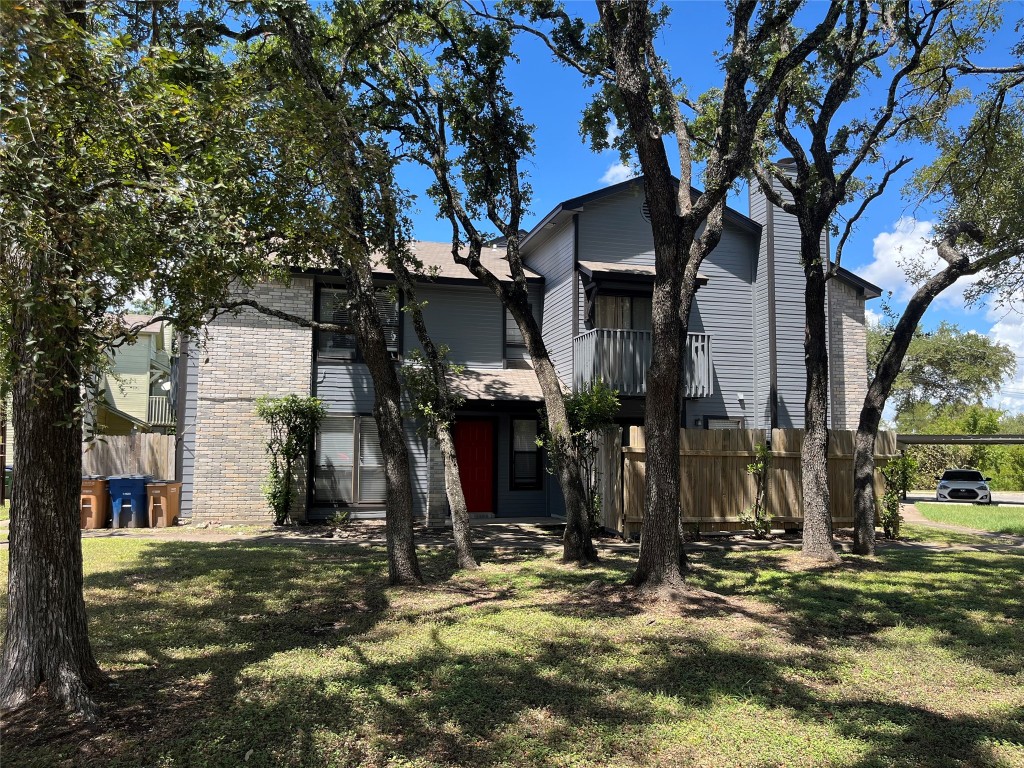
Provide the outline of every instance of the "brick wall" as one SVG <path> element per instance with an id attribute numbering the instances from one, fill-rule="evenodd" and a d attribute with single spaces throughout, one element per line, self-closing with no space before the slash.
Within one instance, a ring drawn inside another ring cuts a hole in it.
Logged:
<path id="1" fill-rule="evenodd" d="M 834 278 L 829 283 L 829 311 L 832 429 L 856 429 L 859 416 L 867 391 L 867 339 L 865 321 L 865 301 L 856 288 Z"/>
<path id="2" fill-rule="evenodd" d="M 260 488 L 269 466 L 265 450 L 267 427 L 255 414 L 255 401 L 259 396 L 310 395 L 312 331 L 245 309 L 238 314 L 220 317 L 209 326 L 204 348 L 199 350 L 198 388 L 195 441 L 193 520 L 211 519 L 269 521 L 273 519 Z M 246 294 L 268 306 L 309 318 L 313 307 L 313 282 L 309 279 L 294 279 L 291 284 L 261 284 Z M 305 490 L 301 487 L 296 499 L 296 512 L 301 516 L 305 509 Z"/>

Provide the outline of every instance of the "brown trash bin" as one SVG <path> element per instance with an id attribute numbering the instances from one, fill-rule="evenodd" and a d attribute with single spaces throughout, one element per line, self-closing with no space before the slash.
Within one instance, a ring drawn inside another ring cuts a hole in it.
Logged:
<path id="1" fill-rule="evenodd" d="M 148 503 L 149 527 L 153 528 L 164 527 L 171 527 L 177 524 L 180 512 L 182 482 L 157 482 L 146 484 Z"/>
<path id="2" fill-rule="evenodd" d="M 80 506 L 80 528 L 85 529 L 98 529 L 107 527 L 108 523 L 110 507 L 109 500 L 108 484 L 105 478 L 97 476 L 87 476 L 82 479 Z"/>

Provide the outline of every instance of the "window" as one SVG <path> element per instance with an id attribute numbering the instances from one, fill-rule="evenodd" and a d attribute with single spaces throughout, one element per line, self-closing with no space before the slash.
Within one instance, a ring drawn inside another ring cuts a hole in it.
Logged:
<path id="1" fill-rule="evenodd" d="M 511 423 L 512 443 L 511 452 L 512 458 L 511 465 L 511 490 L 537 490 L 541 488 L 541 473 L 542 467 L 541 448 L 537 445 L 538 423 L 535 419 L 513 419 Z"/>
<path id="2" fill-rule="evenodd" d="M 595 320 L 595 327 L 609 329 L 628 329 L 646 331 L 651 331 L 651 321 L 652 301 L 651 297 L 627 296 L 619 296 L 599 294 L 597 298 Z"/>
<path id="3" fill-rule="evenodd" d="M 509 347 L 525 347 L 525 342 L 518 325 L 510 311 L 506 308 L 505 313 L 505 344 Z M 532 314 L 532 303 L 529 307 Z"/>
<path id="4" fill-rule="evenodd" d="M 719 429 L 744 429 L 744 421 L 743 417 L 705 417 L 705 428 L 710 430 Z"/>
<path id="5" fill-rule="evenodd" d="M 344 416 L 327 416 L 321 423 L 316 446 L 316 468 L 314 478 L 314 497 L 316 501 L 342 504 L 363 503 L 384 503 L 385 493 L 383 459 L 376 422 L 372 417 Z"/>
<path id="6" fill-rule="evenodd" d="M 319 311 L 317 317 L 317 321 L 333 323 L 345 327 L 345 333 L 318 332 L 317 339 L 318 357 L 322 359 L 356 360 L 358 356 L 357 344 L 348 307 L 348 291 L 344 288 L 331 288 L 325 287 L 320 290 Z M 392 357 L 397 359 L 399 355 L 399 334 L 400 316 L 398 302 L 393 298 L 391 289 L 379 286 L 376 290 L 375 300 L 378 314 L 381 320 L 388 349 Z"/>

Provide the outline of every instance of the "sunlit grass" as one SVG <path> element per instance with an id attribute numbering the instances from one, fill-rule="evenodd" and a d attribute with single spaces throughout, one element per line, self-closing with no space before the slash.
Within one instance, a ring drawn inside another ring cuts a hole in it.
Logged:
<path id="1" fill-rule="evenodd" d="M 5 729 L 3 765 L 204 766 L 942 766 L 1024 766 L 1024 635 L 1020 595 L 1024 580 L 1024 558 L 1011 555 L 888 549 L 866 562 L 847 557 L 838 567 L 811 567 L 791 551 L 706 553 L 693 556 L 692 594 L 655 603 L 617 587 L 633 565 L 629 555 L 609 556 L 597 568 L 571 569 L 544 555 L 489 557 L 477 573 L 455 573 L 449 553 L 421 552 L 429 586 L 413 589 L 388 588 L 382 550 L 330 544 L 204 543 L 127 539 L 86 539 L 86 590 L 94 648 L 116 686 L 102 696 L 107 718 L 94 731 L 67 732 L 63 720 Z"/>
<path id="2" fill-rule="evenodd" d="M 1024 536 L 1024 505 L 988 505 L 954 504 L 934 502 L 919 502 L 915 505 L 924 517 L 935 522 L 962 526 L 995 533 Z"/>

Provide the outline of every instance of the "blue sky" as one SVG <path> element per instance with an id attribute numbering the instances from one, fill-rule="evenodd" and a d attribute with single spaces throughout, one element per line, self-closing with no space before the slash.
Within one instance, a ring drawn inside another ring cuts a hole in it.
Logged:
<path id="1" fill-rule="evenodd" d="M 518 45 L 520 61 L 510 67 L 509 81 L 529 122 L 535 125 L 536 153 L 524 164 L 534 191 L 528 228 L 561 201 L 629 177 L 616 152 L 593 153 L 579 135 L 579 118 L 589 98 L 578 73 L 555 62 L 541 42 L 524 37 Z M 903 196 L 902 187 L 909 175 L 909 169 L 890 184 L 887 192 L 872 204 L 847 246 L 842 264 L 894 293 L 892 304 L 898 310 L 912 291 L 897 262 L 923 250 L 930 231 L 931 209 Z M 659 39 L 660 50 L 668 57 L 674 75 L 683 79 L 691 96 L 722 83 L 714 51 L 724 48 L 728 19 L 723 2 L 688 1 L 672 3 L 669 23 Z M 965 309 L 960 291 L 954 289 L 937 301 L 926 316 L 924 325 L 931 327 L 944 319 L 1009 343 L 1021 358 L 1020 370 L 998 405 L 1015 410 L 1024 409 L 1024 318 L 1017 311 L 981 306 Z M 1024 15 L 1024 3 L 1012 3 L 1005 10 L 1006 23 L 978 58 L 980 63 L 1008 62 L 1010 47 L 1021 38 L 1013 27 Z M 424 240 L 449 240 L 448 223 L 436 220 L 432 203 L 421 194 L 420 209 L 414 217 L 416 236 Z M 885 153 L 894 160 L 903 152 L 913 157 L 912 168 L 928 161 L 932 154 L 926 146 L 891 146 Z M 569 10 L 592 19 L 597 16 L 592 1 L 569 2 Z M 748 212 L 748 194 L 745 188 L 730 198 L 730 205 L 744 214 Z M 877 102 L 877 94 L 868 93 L 850 106 L 850 115 Z M 805 26 L 824 13 L 825 3 L 810 3 Z M 413 172 L 406 181 L 413 192 L 420 192 L 426 177 Z M 869 303 L 869 310 L 881 312 L 880 300 Z"/>

